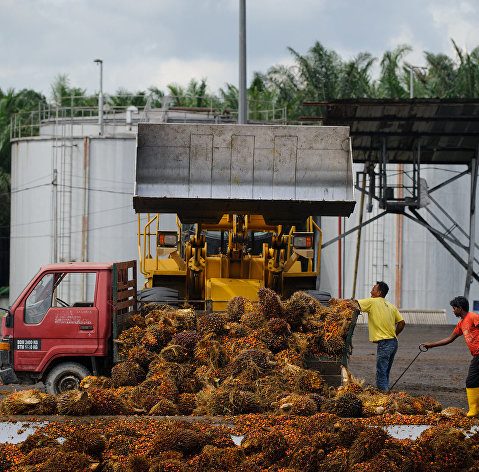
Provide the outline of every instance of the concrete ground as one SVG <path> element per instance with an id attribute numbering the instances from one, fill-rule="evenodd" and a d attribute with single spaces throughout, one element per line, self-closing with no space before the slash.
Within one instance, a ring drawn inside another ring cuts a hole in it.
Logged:
<path id="1" fill-rule="evenodd" d="M 426 394 L 435 397 L 444 407 L 451 406 L 462 408 L 468 408 L 465 385 L 468 369 L 472 357 L 463 337 L 459 336 L 453 343 L 421 353 L 395 386 L 393 390 L 401 390 L 416 396 Z M 406 325 L 405 329 L 399 336 L 399 348 L 390 375 L 390 386 L 396 381 L 419 351 L 418 346 L 422 343 L 438 341 L 449 336 L 454 328 L 453 325 L 440 326 L 428 325 Z M 352 374 L 359 379 L 364 379 L 366 384 L 375 385 L 376 344 L 369 342 L 367 325 L 357 325 L 353 337 L 353 350 L 348 367 Z"/>

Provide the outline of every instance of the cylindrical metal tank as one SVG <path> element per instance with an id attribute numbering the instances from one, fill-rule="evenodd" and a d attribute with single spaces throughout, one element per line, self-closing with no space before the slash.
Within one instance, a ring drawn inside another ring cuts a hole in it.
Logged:
<path id="1" fill-rule="evenodd" d="M 40 267 L 49 263 L 67 261 L 92 261 L 96 262 L 138 259 L 138 220 L 132 205 L 135 170 L 136 136 L 137 122 L 126 127 L 124 118 L 119 119 L 117 114 L 113 120 L 105 116 L 104 134 L 100 137 L 97 118 L 51 118 L 38 123 L 27 138 L 15 136 L 12 142 L 10 284 L 10 302 L 11 304 Z M 92 298 L 94 287 L 71 287 L 79 301 Z M 161 229 L 176 229 L 176 223 L 173 215 L 165 215 L 160 221 Z M 144 282 L 140 273 L 139 286 Z M 141 218 L 146 221 L 146 214 Z"/>

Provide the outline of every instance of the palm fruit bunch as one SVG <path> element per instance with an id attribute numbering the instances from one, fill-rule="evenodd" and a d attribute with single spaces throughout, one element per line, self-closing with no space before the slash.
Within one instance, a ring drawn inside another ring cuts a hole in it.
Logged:
<path id="1" fill-rule="evenodd" d="M 317 411 L 320 411 L 323 403 L 326 401 L 326 397 L 322 395 L 315 393 L 311 393 L 307 395 L 310 398 L 316 403 Z"/>
<path id="2" fill-rule="evenodd" d="M 430 396 L 424 395 L 417 398 L 423 403 L 423 404 L 426 411 L 439 412 L 443 409 L 441 404 L 434 398 Z"/>
<path id="3" fill-rule="evenodd" d="M 284 310 L 280 299 L 277 293 L 272 290 L 268 288 L 262 288 L 258 291 L 259 305 L 259 311 L 266 319 L 275 318 L 282 318 L 284 314 Z"/>
<path id="4" fill-rule="evenodd" d="M 178 333 L 173 337 L 171 342 L 176 345 L 180 345 L 187 349 L 188 351 L 193 352 L 196 345 L 201 338 L 201 337 L 196 330 L 189 330 L 183 331 Z"/>
<path id="5" fill-rule="evenodd" d="M 90 400 L 86 391 L 73 390 L 69 390 L 64 392 L 57 396 L 57 410 L 60 415 L 80 416 L 89 415 L 92 405 L 91 400 Z"/>
<path id="6" fill-rule="evenodd" d="M 159 399 L 159 401 L 149 410 L 148 414 L 152 416 L 173 416 L 178 414 L 178 410 L 175 404 L 171 401 L 164 397 Z"/>
<path id="7" fill-rule="evenodd" d="M 271 463 L 275 463 L 285 457 L 287 451 L 289 447 L 288 441 L 287 441 L 282 433 L 278 431 L 273 431 L 268 433 L 263 437 L 261 439 L 261 446 L 262 452 Z"/>
<path id="8" fill-rule="evenodd" d="M 165 322 L 168 324 L 172 324 L 169 314 L 170 315 L 173 308 L 166 305 L 160 305 L 159 307 L 149 311 L 145 316 L 145 324 L 148 326 L 152 324 L 156 324 L 167 320 L 169 320 Z"/>
<path id="9" fill-rule="evenodd" d="M 202 316 L 197 319 L 197 328 L 199 333 L 204 336 L 212 333 L 218 335 L 225 333 L 226 329 L 226 319 L 221 313 L 213 312 Z"/>
<path id="10" fill-rule="evenodd" d="M 99 388 L 108 389 L 113 388 L 113 382 L 111 378 L 103 376 L 86 376 L 80 383 L 80 389 L 84 390 L 88 390 L 90 388 Z"/>
<path id="11" fill-rule="evenodd" d="M 51 471 L 63 471 L 68 470 L 83 471 L 88 470 L 91 464 L 90 459 L 84 454 L 73 452 L 68 452 L 58 451 L 46 461 L 42 464 L 40 470 L 36 467 L 32 470 Z"/>
<path id="12" fill-rule="evenodd" d="M 248 312 L 243 315 L 240 320 L 241 324 L 253 330 L 258 329 L 259 329 L 265 324 L 266 320 L 266 319 L 262 313 L 256 312 Z"/>
<path id="13" fill-rule="evenodd" d="M 337 335 L 332 335 L 330 336 L 326 335 L 324 339 L 324 343 L 327 353 L 334 356 L 340 356 L 343 354 L 345 347 L 345 341 L 341 336 Z"/>
<path id="14" fill-rule="evenodd" d="M 92 389 L 87 389 L 87 393 L 92 405 L 91 410 L 91 415 L 120 415 L 128 412 L 128 408 L 125 402 L 121 398 L 121 397 L 111 390 L 99 389 Z"/>
<path id="15" fill-rule="evenodd" d="M 227 361 L 226 351 L 219 341 L 216 340 L 214 334 L 209 334 L 201 339 L 196 345 L 194 351 L 194 355 L 195 359 L 198 363 L 208 365 L 217 368 L 223 367 Z"/>
<path id="16" fill-rule="evenodd" d="M 154 352 L 158 352 L 169 343 L 175 333 L 175 329 L 170 325 L 161 322 L 151 324 L 147 327 L 142 340 L 143 345 L 149 350 Z"/>
<path id="17" fill-rule="evenodd" d="M 317 371 L 304 369 L 300 367 L 294 370 L 292 376 L 291 375 L 294 390 L 298 392 L 309 393 L 323 393 L 326 388 L 326 384 L 324 382 L 322 377 Z"/>
<path id="18" fill-rule="evenodd" d="M 23 390 L 10 395 L 0 403 L 0 410 L 3 414 L 10 415 L 25 415 L 29 414 L 34 415 L 42 415 L 55 414 L 57 410 L 57 404 L 55 396 L 41 392 L 37 390 Z"/>
<path id="19" fill-rule="evenodd" d="M 261 372 L 265 372 L 273 366 L 269 360 L 267 352 L 257 349 L 247 349 L 240 352 L 226 368 L 229 374 L 235 376 L 239 374 L 244 370 L 250 367 L 255 368 Z"/>
<path id="20" fill-rule="evenodd" d="M 159 455 L 159 453 L 169 451 L 177 451 L 182 453 L 187 456 L 201 452 L 201 450 L 207 441 L 206 435 L 199 429 L 194 429 L 193 425 L 184 425 L 180 423 L 175 423 L 172 427 L 163 429 L 160 430 L 153 440 L 147 454 L 151 457 L 155 457 Z"/>
<path id="21" fill-rule="evenodd" d="M 190 463 L 192 470 L 205 471 L 224 471 L 243 470 L 241 464 L 244 458 L 243 450 L 235 446 L 231 447 L 215 447 L 217 446 L 207 444 L 203 449 L 201 453 L 192 459 Z"/>
<path id="22" fill-rule="evenodd" d="M 390 440 L 391 436 L 383 430 L 379 428 L 368 428 L 360 432 L 352 444 L 349 450 L 349 461 L 351 465 L 362 462 L 365 462 L 384 447 L 386 440 Z"/>
<path id="23" fill-rule="evenodd" d="M 185 309 L 178 309 L 174 311 L 172 316 L 173 324 L 178 332 L 189 330 L 193 330 L 196 328 L 197 318 L 195 311 L 190 308 Z"/>
<path id="24" fill-rule="evenodd" d="M 227 325 L 228 333 L 228 338 L 243 338 L 248 336 L 252 334 L 253 330 L 244 324 L 242 323 L 232 322 Z"/>
<path id="25" fill-rule="evenodd" d="M 140 313 L 144 318 L 150 312 L 154 310 L 159 310 L 161 309 L 163 305 L 158 303 L 152 302 L 150 303 L 146 303 L 142 305 L 140 312 Z"/>
<path id="26" fill-rule="evenodd" d="M 277 353 L 287 348 L 288 346 L 288 340 L 287 336 L 275 334 L 268 329 L 264 328 L 258 332 L 258 336 L 261 342 L 273 353 Z"/>
<path id="27" fill-rule="evenodd" d="M 136 362 L 128 361 L 124 361 L 117 364 L 112 368 L 111 372 L 111 376 L 113 383 L 114 387 L 129 386 L 135 386 L 142 382 L 145 377 L 145 373 L 143 369 Z"/>
<path id="28" fill-rule="evenodd" d="M 271 332 L 273 334 L 277 336 L 287 336 L 290 332 L 289 326 L 288 324 L 284 319 L 280 318 L 272 318 L 268 320 L 267 325 L 267 330 Z"/>
<path id="29" fill-rule="evenodd" d="M 294 293 L 284 305 L 284 317 L 293 329 L 297 329 L 302 323 L 303 319 L 309 315 L 314 314 L 319 303 L 314 298 L 302 291 L 299 291 Z"/>
<path id="30" fill-rule="evenodd" d="M 127 357 L 129 351 L 136 346 L 140 345 L 145 333 L 145 329 L 135 326 L 128 329 L 123 330 L 119 336 L 115 341 L 118 346 L 119 354 L 121 358 Z"/>
<path id="31" fill-rule="evenodd" d="M 27 470 L 25 471 L 34 470 L 45 470 L 42 465 L 45 463 L 53 456 L 59 452 L 58 443 L 56 445 L 46 446 L 40 446 L 32 450 L 23 458 L 19 465 L 23 468 L 20 470 Z M 14 458 L 12 456 L 11 460 L 5 460 L 6 458 L 6 454 L 3 454 L 5 457 L 2 461 L 2 470 L 6 471 L 10 469 L 13 465 Z"/>
<path id="32" fill-rule="evenodd" d="M 25 440 L 20 444 L 19 449 L 23 454 L 27 454 L 39 448 L 57 448 L 59 444 L 57 441 L 41 431 L 37 430 L 33 434 L 29 434 Z"/>
<path id="33" fill-rule="evenodd" d="M 180 345 L 169 344 L 169 345 L 162 349 L 160 353 L 160 357 L 166 361 L 169 362 L 181 363 L 187 361 L 189 357 L 188 350 L 184 347 Z"/>
<path id="34" fill-rule="evenodd" d="M 278 401 L 279 407 L 279 412 L 282 414 L 302 416 L 309 416 L 314 415 L 317 411 L 317 406 L 315 401 L 308 396 L 304 395 L 291 394 L 283 397 Z"/>
<path id="35" fill-rule="evenodd" d="M 321 407 L 321 412 L 331 413 L 344 418 L 354 418 L 362 416 L 363 404 L 359 397 L 351 393 L 345 393 L 337 397 L 324 401 Z"/>
<path id="36" fill-rule="evenodd" d="M 389 397 L 394 403 L 396 411 L 404 415 L 425 414 L 425 409 L 424 405 L 421 400 L 413 397 L 404 392 L 397 393 L 392 393 Z"/>
<path id="37" fill-rule="evenodd" d="M 242 296 L 236 296 L 231 299 L 227 304 L 226 311 L 229 321 L 234 322 L 239 322 L 243 315 L 248 314 L 257 314 L 257 309 L 253 303 L 248 299 Z"/>
<path id="38" fill-rule="evenodd" d="M 234 390 L 230 392 L 229 399 L 230 409 L 232 414 L 240 414 L 255 413 L 260 410 L 260 403 L 258 397 L 252 392 L 244 390 Z"/>
<path id="39" fill-rule="evenodd" d="M 137 345 L 128 351 L 127 358 L 128 361 L 134 362 L 138 364 L 143 368 L 147 368 L 148 364 L 154 359 L 155 354 L 147 349 L 142 345 Z"/>
<path id="40" fill-rule="evenodd" d="M 306 351 L 309 355 L 314 356 L 318 356 L 323 354 L 327 352 L 327 349 L 325 341 L 325 332 L 320 331 L 313 333 L 308 333 L 306 336 L 307 343 L 306 347 Z"/>
<path id="41" fill-rule="evenodd" d="M 163 396 L 172 401 L 176 401 L 179 393 L 176 384 L 175 380 L 171 378 L 167 372 L 155 372 L 153 373 L 149 372 L 145 381 L 140 385 L 149 390 L 151 394 L 155 394 Z"/>
<path id="42" fill-rule="evenodd" d="M 183 393 L 179 395 L 177 403 L 178 411 L 180 415 L 191 415 L 196 407 L 197 406 L 196 399 L 196 394 L 192 393 Z"/>
<path id="43" fill-rule="evenodd" d="M 103 453 L 106 448 L 106 440 L 99 432 L 93 431 L 86 425 L 79 425 L 74 429 L 65 433 L 66 436 L 65 441 L 62 445 L 62 449 L 66 451 L 74 451 L 82 453 L 97 459 L 101 459 Z"/>
<path id="44" fill-rule="evenodd" d="M 280 365 L 289 364 L 301 367 L 303 366 L 303 356 L 297 351 L 293 349 L 286 349 L 279 352 L 275 355 L 275 359 Z"/>

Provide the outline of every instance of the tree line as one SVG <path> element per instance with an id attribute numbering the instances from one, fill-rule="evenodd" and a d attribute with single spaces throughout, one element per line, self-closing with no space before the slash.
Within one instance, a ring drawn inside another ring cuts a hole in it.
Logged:
<path id="1" fill-rule="evenodd" d="M 298 121 L 302 116 L 314 116 L 318 109 L 302 106 L 303 101 L 322 101 L 345 98 L 408 98 L 410 94 L 411 68 L 413 80 L 414 98 L 479 98 L 479 46 L 469 52 L 461 49 L 452 39 L 454 53 L 453 58 L 443 53 L 424 52 L 425 67 L 416 68 L 406 60 L 407 54 L 413 50 L 409 45 L 401 45 L 377 58 L 367 52 L 362 52 L 349 60 L 344 60 L 334 51 L 326 48 L 319 42 L 315 42 L 304 55 L 289 47 L 293 60 L 292 66 L 273 65 L 265 72 L 255 72 L 247 91 L 248 99 L 249 119 L 254 120 L 277 118 L 271 111 L 285 109 L 288 122 Z M 29 89 L 0 91 L 0 263 L 4 269 L 8 256 L 8 248 L 10 209 L 10 121 L 15 113 L 38 110 L 42 106 L 51 105 L 61 107 L 93 107 L 97 105 L 97 97 L 88 96 L 85 89 L 71 86 L 67 75 L 59 75 L 51 86 L 51 97 L 47 99 L 43 94 Z M 227 82 L 215 95 L 208 90 L 206 79 L 199 80 L 191 79 L 187 85 L 169 84 L 165 92 L 154 86 L 145 91 L 131 92 L 123 88 L 118 89 L 114 95 L 106 95 L 105 103 L 112 109 L 132 105 L 144 108 L 147 104 L 152 108 L 162 107 L 167 98 L 169 106 L 208 108 L 223 111 L 237 111 L 239 91 L 236 85 Z M 379 69 L 379 77 L 373 77 L 373 69 L 376 63 Z M 5 283 L 0 274 L 0 285 Z"/>

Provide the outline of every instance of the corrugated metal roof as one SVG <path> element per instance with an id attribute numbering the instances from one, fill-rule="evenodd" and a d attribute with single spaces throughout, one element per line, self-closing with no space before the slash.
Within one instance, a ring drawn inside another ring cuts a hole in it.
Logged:
<path id="1" fill-rule="evenodd" d="M 304 106 L 320 106 L 324 111 L 322 119 L 324 125 L 350 125 L 352 140 L 354 162 L 372 161 L 376 163 L 380 160 L 384 139 L 386 140 L 390 163 L 411 163 L 413 159 L 412 150 L 416 150 L 419 142 L 421 146 L 421 163 L 430 164 L 469 164 L 472 158 L 476 156 L 479 143 L 479 99 L 347 99 L 325 102 L 305 102 Z"/>

